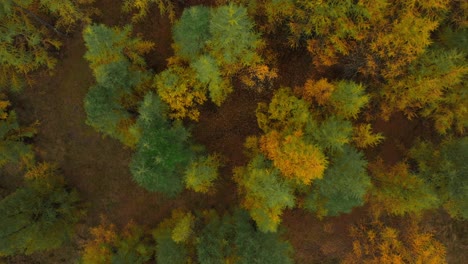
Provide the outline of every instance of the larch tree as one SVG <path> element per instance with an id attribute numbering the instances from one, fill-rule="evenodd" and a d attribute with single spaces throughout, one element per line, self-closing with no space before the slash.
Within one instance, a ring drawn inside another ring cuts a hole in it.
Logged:
<path id="1" fill-rule="evenodd" d="M 309 106 L 307 102 L 294 96 L 289 89 L 283 88 L 276 91 L 269 105 L 260 102 L 257 108 L 257 118 L 258 126 L 266 133 L 259 138 L 259 146 L 262 153 L 268 158 L 273 161 L 273 165 L 280 170 L 282 175 L 289 179 L 293 179 L 303 184 L 309 185 L 313 179 L 321 178 L 327 165 L 327 160 L 321 149 L 317 146 L 316 142 L 312 142 L 309 137 L 304 131 L 312 130 L 316 125 L 309 111 Z"/>
<path id="2" fill-rule="evenodd" d="M 56 1 L 34 0 L 5 0 L 0 3 L 0 90 L 9 89 L 13 91 L 19 91 L 28 83 L 33 83 L 29 76 L 35 70 L 43 69 L 52 70 L 55 66 L 57 62 L 53 55 L 53 51 L 58 51 L 62 44 L 59 40 L 65 34 L 59 30 L 69 31 L 80 21 L 88 21 L 88 12 L 82 9 L 81 5 L 93 2 L 93 0 L 66 0 L 58 2 Z"/>
<path id="3" fill-rule="evenodd" d="M 317 67 L 330 66 L 343 62 L 350 76 L 358 74 L 371 77 L 377 80 L 381 77 L 388 79 L 396 78 L 402 74 L 402 69 L 420 56 L 431 43 L 431 33 L 435 31 L 449 10 L 449 1 L 443 0 L 424 1 L 420 0 L 413 1 L 391 0 L 365 1 L 356 2 L 351 0 L 341 1 L 330 0 L 314 2 L 303 0 L 292 1 L 288 0 L 269 0 L 260 2 L 258 15 L 266 17 L 261 27 L 265 31 L 270 32 L 285 28 L 289 31 L 285 39 L 293 46 L 306 46 L 313 58 L 313 62 Z"/>
<path id="4" fill-rule="evenodd" d="M 207 193 L 213 190 L 214 181 L 218 178 L 218 171 L 221 164 L 219 156 L 215 155 L 210 155 L 208 156 L 202 156 L 192 162 L 187 168 L 185 172 L 185 185 L 187 189 L 190 189 L 196 192 Z"/>
<path id="5" fill-rule="evenodd" d="M 32 138 L 36 133 L 35 124 L 27 127 L 21 127 L 18 123 L 15 111 L 9 109 L 10 103 L 3 94 L 0 94 L 0 168 L 9 162 L 30 164 L 34 162 L 34 155 L 31 146 L 25 143 L 24 140 L 28 138 Z"/>
<path id="6" fill-rule="evenodd" d="M 169 60 L 168 69 L 155 76 L 154 86 L 162 100 L 168 104 L 173 112 L 171 116 L 178 118 L 188 117 L 194 120 L 198 120 L 199 112 L 196 106 L 203 104 L 207 98 L 219 106 L 233 90 L 231 80 L 243 71 L 249 72 L 249 69 L 257 69 L 263 62 L 259 52 L 263 44 L 258 33 L 255 32 L 253 19 L 248 17 L 247 8 L 232 4 L 211 8 L 200 6 L 196 6 L 185 9 L 180 19 L 174 24 L 173 33 L 175 56 Z M 266 65 L 268 76 L 274 76 Z M 174 93 L 175 97 L 170 96 Z"/>
<path id="7" fill-rule="evenodd" d="M 166 263 L 183 264 L 188 263 L 192 260 L 189 255 L 190 249 L 194 234 L 195 217 L 192 213 L 177 209 L 172 211 L 171 217 L 162 221 L 152 233 L 153 237 L 156 242 L 156 259 L 157 263 Z"/>
<path id="8" fill-rule="evenodd" d="M 320 216 L 348 213 L 353 208 L 364 204 L 365 197 L 371 185 L 370 179 L 366 171 L 367 163 L 362 154 L 353 147 L 353 121 L 368 102 L 369 98 L 362 85 L 346 81 L 329 83 L 325 78 L 319 81 L 309 81 L 303 92 L 304 99 L 296 97 L 289 88 L 280 88 L 274 94 L 269 104 L 259 103 L 256 114 L 258 125 L 264 134 L 258 137 L 249 137 L 245 144 L 250 150 L 252 160 L 247 167 L 236 171 L 236 180 L 245 196 L 244 204 L 260 227 L 267 224 L 274 228 L 274 223 L 279 222 L 279 215 L 283 208 L 290 207 L 284 204 L 277 209 L 275 214 L 261 214 L 252 210 L 256 207 L 263 208 L 265 202 L 254 205 L 255 200 L 262 201 L 261 197 L 276 197 L 271 194 L 257 194 L 249 198 L 249 192 L 253 194 L 255 181 L 247 182 L 254 179 L 253 175 L 261 175 L 261 178 L 271 177 L 269 184 L 280 186 L 281 182 L 289 188 L 290 199 L 295 198 L 295 192 L 299 195 L 306 194 L 304 208 L 314 211 Z M 373 135 L 367 128 L 356 140 L 361 148 L 376 144 L 382 139 L 379 134 Z M 262 168 L 258 165 L 269 163 L 274 173 L 253 174 L 253 168 Z M 275 177 L 281 177 L 283 181 L 273 183 Z M 258 193 L 268 191 L 259 188 L 254 192 Z"/>
<path id="9" fill-rule="evenodd" d="M 122 7 L 122 10 L 128 13 L 132 13 L 132 22 L 139 22 L 143 20 L 148 14 L 152 5 L 156 5 L 159 10 L 161 15 L 166 14 L 172 23 L 174 21 L 176 16 L 174 2 L 173 0 L 125 0 Z"/>
<path id="10" fill-rule="evenodd" d="M 99 226 L 91 228 L 90 232 L 93 237 L 85 242 L 83 252 L 81 258 L 81 262 L 85 264 L 96 264 L 119 263 L 128 263 L 143 264 L 148 262 L 154 254 L 154 250 L 150 244 L 150 240 L 145 235 L 142 228 L 130 222 L 124 229 L 120 231 L 112 224 L 103 219 L 101 224 Z"/>
<path id="11" fill-rule="evenodd" d="M 427 118 L 433 121 L 435 130 L 442 135 L 452 131 L 458 133 L 463 134 L 468 124 L 468 97 L 466 91 L 466 87 L 468 72 L 468 66 L 466 62 L 466 55 L 456 50 L 432 49 L 412 63 L 404 77 L 393 80 L 384 87 L 381 92 L 384 99 L 382 106 L 383 117 L 388 118 L 391 113 L 397 111 L 401 111 L 409 118 L 413 118 L 419 116 Z"/>
<path id="12" fill-rule="evenodd" d="M 129 26 L 122 28 L 110 28 L 104 25 L 90 25 L 84 29 L 83 36 L 87 50 L 85 57 L 88 61 L 96 79 L 96 84 L 90 88 L 85 98 L 84 103 L 85 110 L 87 114 L 87 123 L 98 131 L 117 139 L 127 146 L 133 147 L 138 139 L 136 134 L 133 133 L 131 127 L 134 123 L 134 118 L 127 108 L 136 108 L 136 102 L 129 101 L 124 104 L 126 98 L 132 98 L 132 93 L 140 88 L 150 75 L 144 70 L 145 63 L 142 55 L 152 50 L 153 44 L 138 38 L 131 38 L 131 29 Z"/>
<path id="13" fill-rule="evenodd" d="M 330 165 L 325 172 L 323 179 L 315 180 L 312 187 L 312 191 L 308 194 L 305 205 L 306 209 L 314 211 L 320 216 L 328 215 L 329 216 L 335 216 L 341 213 L 349 213 L 352 208 L 363 205 L 365 201 L 366 194 L 371 185 L 370 178 L 366 171 L 367 167 L 367 162 L 364 158 L 363 153 L 358 151 L 350 145 L 345 145 L 343 151 L 336 154 L 331 157 Z"/>
<path id="14" fill-rule="evenodd" d="M 391 226 L 386 225 L 379 221 L 375 221 L 371 224 L 365 225 L 359 225 L 351 227 L 350 232 L 353 239 L 353 248 L 352 252 L 346 255 L 342 262 L 344 264 L 359 264 L 363 263 L 370 264 L 376 264 L 381 263 L 385 264 L 408 263 L 447 263 L 445 258 L 446 254 L 446 250 L 445 246 L 434 238 L 434 234 L 422 231 L 415 220 L 410 220 L 410 224 L 405 224 L 404 229 L 399 230 Z"/>
<path id="15" fill-rule="evenodd" d="M 139 131 L 140 137 L 136 147 L 136 151 L 129 166 L 134 179 L 139 185 L 150 191 L 157 191 L 173 197 L 184 189 L 184 173 L 187 167 L 195 156 L 189 140 L 190 134 L 179 122 L 173 123 L 168 120 L 166 115 L 167 109 L 166 105 L 154 94 L 148 93 L 145 97 L 139 109 L 139 116 L 135 127 Z"/>
<path id="16" fill-rule="evenodd" d="M 191 213 L 175 210 L 170 218 L 163 221 L 153 233 L 157 243 L 156 250 L 156 260 L 160 263 L 201 263 L 212 264 L 219 263 L 260 264 L 264 263 L 281 264 L 293 263 L 292 258 L 292 248 L 289 242 L 282 238 L 282 232 L 270 233 L 264 233 L 258 230 L 250 218 L 248 212 L 236 208 L 232 213 L 227 212 L 222 215 L 213 210 Z M 181 232 L 186 235 L 183 240 L 177 241 L 174 234 L 179 225 L 190 232 Z M 184 219 L 190 219 L 186 225 Z"/>
<path id="17" fill-rule="evenodd" d="M 468 173 L 468 167 L 465 161 L 468 154 L 468 137 L 449 139 L 438 145 L 428 142 L 420 142 L 411 149 L 409 155 L 417 164 L 417 170 L 415 173 L 425 181 L 425 183 L 432 187 L 448 212 L 452 217 L 466 219 L 468 218 L 468 180 L 466 176 Z"/>
<path id="18" fill-rule="evenodd" d="M 45 163 L 37 165 L 29 170 L 25 176 L 25 186 L 18 189 L 14 192 L 0 201 L 0 231 L 0 255 L 32 254 L 34 252 L 57 248 L 61 246 L 64 242 L 70 241 L 74 233 L 75 224 L 84 216 L 85 210 L 76 190 L 72 189 L 66 187 L 63 177 L 57 174 L 56 169 L 50 164 Z"/>
<path id="19" fill-rule="evenodd" d="M 404 163 L 399 163 L 393 166 L 385 166 L 380 158 L 368 166 L 374 183 L 371 191 L 369 200 L 374 212 L 378 215 L 384 212 L 389 214 L 402 216 L 409 213 L 420 214 L 424 210 L 433 209 L 439 207 L 440 201 L 433 189 L 421 177 L 410 171 L 408 165 Z"/>
<path id="20" fill-rule="evenodd" d="M 256 222 L 259 229 L 263 232 L 275 232 L 280 224 L 282 212 L 287 208 L 292 208 L 295 204 L 294 189 L 293 184 L 282 177 L 279 170 L 273 167 L 270 161 L 266 160 L 261 154 L 252 159 L 246 167 L 239 167 L 234 170 L 234 178 L 238 185 L 239 191 L 243 197 L 242 205 L 248 210 L 251 216 Z"/>

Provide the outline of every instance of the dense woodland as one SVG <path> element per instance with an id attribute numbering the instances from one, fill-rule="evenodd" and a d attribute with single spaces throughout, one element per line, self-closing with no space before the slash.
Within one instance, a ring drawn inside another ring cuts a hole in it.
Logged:
<path id="1" fill-rule="evenodd" d="M 1 0 L 0 7 L 0 263 L 182 263 L 280 263 L 468 263 L 468 137 L 468 2 L 460 0 L 206 0 Z"/>

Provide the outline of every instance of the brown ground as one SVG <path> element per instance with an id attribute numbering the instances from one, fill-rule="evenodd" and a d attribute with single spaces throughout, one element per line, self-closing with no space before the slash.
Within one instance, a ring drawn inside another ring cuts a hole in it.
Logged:
<path id="1" fill-rule="evenodd" d="M 238 204 L 238 198 L 231 177 L 233 167 L 245 164 L 247 160 L 243 153 L 243 144 L 246 136 L 259 133 L 255 119 L 255 109 L 258 102 L 267 100 L 268 95 L 237 89 L 220 108 L 210 105 L 204 105 L 199 123 L 193 126 L 193 136 L 196 142 L 203 144 L 209 151 L 222 154 L 226 165 L 221 171 L 221 179 L 216 186 L 224 188 L 213 195 L 200 195 L 187 191 L 175 200 L 171 200 L 145 190 L 134 183 L 128 168 L 132 153 L 116 140 L 105 138 L 85 124 L 86 116 L 83 107 L 83 99 L 94 79 L 87 63 L 83 58 L 85 49 L 79 29 L 66 40 L 54 76 L 40 76 L 36 85 L 26 88 L 22 94 L 13 99 L 22 123 L 27 124 L 37 120 L 41 122 L 34 144 L 38 160 L 57 163 L 70 185 L 77 188 L 89 206 L 88 215 L 78 230 L 79 239 L 73 244 L 62 249 L 25 258 L 19 257 L 14 259 L 14 263 L 69 263 L 77 257 L 76 242 L 88 235 L 87 228 L 98 224 L 103 213 L 110 221 L 122 227 L 131 220 L 150 228 L 155 226 L 175 208 L 215 208 L 222 211 L 234 204 Z M 297 263 L 330 263 L 347 252 L 351 247 L 347 232 L 348 225 L 363 216 L 363 209 L 357 209 L 348 215 L 320 220 L 309 213 L 296 209 L 285 212 L 283 222 L 288 231 L 285 235 L 295 247 L 295 259 Z M 370 153 L 380 155 L 391 164 L 400 161 L 405 149 L 421 131 L 421 127 L 397 115 L 391 122 L 376 121 L 374 129 L 391 138 Z M 148 57 L 148 65 L 157 72 L 164 70 L 166 58 L 172 55 L 170 24 L 166 18 L 154 14 L 145 22 L 135 26 L 135 31 L 144 32 L 145 38 L 156 42 L 156 49 Z M 285 62 L 280 69 L 279 83 L 291 87 L 302 85 L 310 74 L 310 61 L 300 50 L 290 51 L 279 60 Z M 113 0 L 101 0 L 96 4 L 104 14 L 97 20 L 108 25 L 122 25 L 128 16 L 120 15 L 119 5 Z"/>

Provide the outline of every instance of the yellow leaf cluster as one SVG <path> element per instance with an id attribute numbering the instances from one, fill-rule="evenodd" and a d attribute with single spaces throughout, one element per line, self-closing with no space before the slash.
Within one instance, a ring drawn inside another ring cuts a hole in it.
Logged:
<path id="1" fill-rule="evenodd" d="M 104 218 L 102 218 L 102 223 L 97 227 L 90 229 L 90 232 L 93 237 L 93 239 L 87 242 L 84 247 L 84 251 L 82 257 L 83 263 L 92 264 L 99 264 L 110 263 L 112 255 L 111 248 L 104 245 L 113 244 L 118 238 L 115 225 L 111 224 L 108 224 Z"/>
<path id="2" fill-rule="evenodd" d="M 185 85 L 178 87 L 180 88 L 174 91 L 163 90 L 159 90 L 159 94 L 162 100 L 168 104 L 172 110 L 169 117 L 176 119 L 181 119 L 187 117 L 193 120 L 198 121 L 200 113 L 196 106 L 203 104 L 206 100 L 206 95 L 201 91 L 194 91 L 189 87 Z"/>
<path id="3" fill-rule="evenodd" d="M 358 148 L 376 147 L 374 146 L 376 146 L 386 138 L 379 133 L 376 134 L 372 133 L 372 128 L 370 124 L 360 124 L 358 125 L 353 127 L 353 141 Z"/>
<path id="4" fill-rule="evenodd" d="M 162 100 L 163 101 L 168 104 L 171 109 L 170 117 L 176 119 L 182 119 L 187 117 L 193 120 L 198 121 L 200 113 L 196 106 L 202 105 L 207 99 L 206 92 L 194 78 L 195 73 L 194 73 L 189 69 L 175 66 L 173 69 L 176 74 L 179 75 L 179 80 L 171 86 L 165 85 L 165 81 L 156 79 L 155 84 L 159 95 Z"/>
<path id="5" fill-rule="evenodd" d="M 274 166 L 280 170 L 285 177 L 296 180 L 307 185 L 311 184 L 313 179 L 317 179 L 322 177 L 327 165 L 327 161 L 325 155 L 316 147 L 314 145 L 308 144 L 302 139 L 302 132 L 298 131 L 282 138 L 281 134 L 276 131 L 272 131 L 260 138 L 260 146 L 262 151 L 269 159 L 273 160 Z"/>
<path id="6" fill-rule="evenodd" d="M 4 97 L 6 97 L 2 94 L 0 94 L 0 120 L 3 120 L 7 118 L 8 117 L 8 113 L 6 112 L 7 108 L 10 104 L 11 103 L 7 100 L 3 100 Z"/>
<path id="7" fill-rule="evenodd" d="M 117 127 L 118 132 L 121 134 L 123 138 L 122 143 L 127 146 L 131 148 L 134 148 L 138 142 L 140 134 L 140 131 L 136 130 L 135 121 L 133 118 L 126 118 L 128 119 L 123 119 L 119 120 Z"/>
<path id="8" fill-rule="evenodd" d="M 173 229 L 172 232 L 171 236 L 174 242 L 178 243 L 185 242 L 187 241 L 192 232 L 193 227 L 195 219 L 195 218 L 191 213 L 187 213 L 182 217 L 178 220 Z"/>

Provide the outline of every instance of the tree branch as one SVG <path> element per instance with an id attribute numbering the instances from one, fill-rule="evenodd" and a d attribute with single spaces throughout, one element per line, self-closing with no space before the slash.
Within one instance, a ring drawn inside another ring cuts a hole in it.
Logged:
<path id="1" fill-rule="evenodd" d="M 54 26 L 42 19 L 38 16 L 32 12 L 20 6 L 15 3 L 13 3 L 13 5 L 25 12 L 25 13 L 38 22 L 43 25 L 52 30 L 59 35 L 63 37 L 66 37 L 66 35 L 54 27 Z"/>

